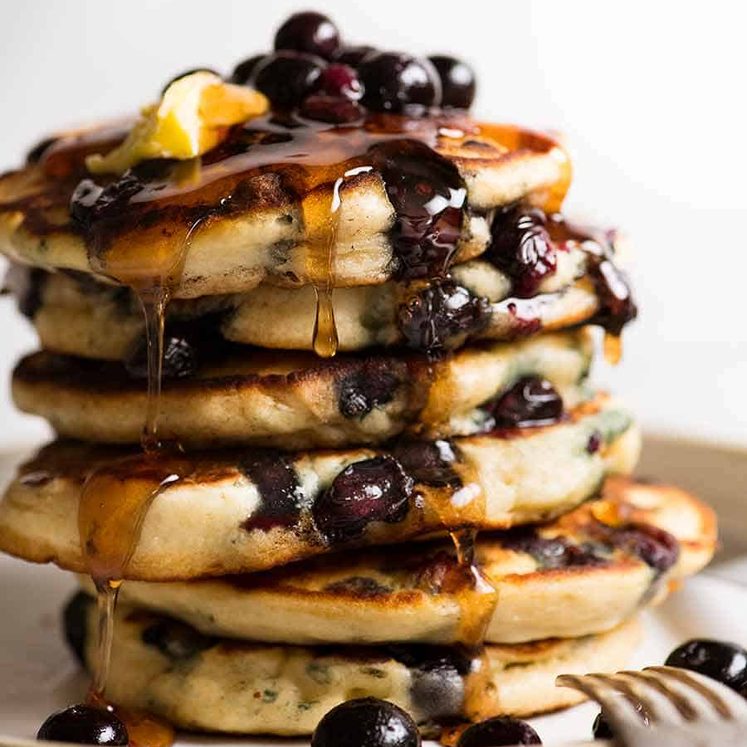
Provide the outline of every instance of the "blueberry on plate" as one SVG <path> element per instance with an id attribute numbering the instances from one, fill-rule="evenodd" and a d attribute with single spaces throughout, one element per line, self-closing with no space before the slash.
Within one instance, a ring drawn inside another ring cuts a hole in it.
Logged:
<path id="1" fill-rule="evenodd" d="M 358 69 L 365 91 L 363 98 L 363 104 L 375 111 L 399 113 L 415 107 L 428 107 L 440 105 L 441 99 L 441 86 L 437 71 L 429 60 L 405 54 L 386 52 L 379 52 L 365 58 Z"/>
<path id="2" fill-rule="evenodd" d="M 340 45 L 340 37 L 336 25 L 325 15 L 317 12 L 309 11 L 296 13 L 286 20 L 276 33 L 274 46 L 276 50 L 290 50 L 309 53 L 328 59 L 332 58 Z"/>
<path id="3" fill-rule="evenodd" d="M 453 57 L 444 55 L 436 55 L 429 58 L 440 78 L 442 90 L 441 106 L 467 109 L 471 106 L 475 97 L 476 87 L 476 80 L 474 72 L 469 65 Z"/>
<path id="4" fill-rule="evenodd" d="M 665 665 L 690 670 L 711 678 L 739 692 L 747 687 L 747 650 L 738 644 L 707 639 L 692 639 L 673 650 L 665 661 Z"/>
<path id="5" fill-rule="evenodd" d="M 507 745 L 543 744 L 534 729 L 526 722 L 510 717 L 496 717 L 472 725 L 463 732 L 456 747 L 499 747 Z"/>
<path id="6" fill-rule="evenodd" d="M 268 56 L 259 64 L 254 73 L 254 87 L 268 97 L 274 107 L 282 110 L 295 108 L 311 93 L 315 90 L 326 63 L 319 57 L 301 52 L 281 51 Z"/>
<path id="7" fill-rule="evenodd" d="M 86 705 L 74 705 L 51 715 L 41 726 L 37 734 L 38 740 L 100 745 L 127 745 L 129 740 L 128 734 L 125 726 L 110 710 Z"/>
<path id="8" fill-rule="evenodd" d="M 600 711 L 593 722 L 592 729 L 592 735 L 595 740 L 608 740 L 613 739 L 614 735 L 609 724 L 604 716 L 603 712 Z"/>
<path id="9" fill-rule="evenodd" d="M 253 83 L 254 75 L 260 64 L 268 56 L 264 54 L 260 54 L 247 58 L 236 65 L 230 77 L 230 82 L 239 85 L 249 85 Z"/>
<path id="10" fill-rule="evenodd" d="M 403 710 L 392 703 L 374 698 L 362 698 L 347 701 L 335 707 L 324 716 L 318 725 L 312 737 L 311 747 L 420 747 L 421 741 L 418 729 L 412 718 Z"/>

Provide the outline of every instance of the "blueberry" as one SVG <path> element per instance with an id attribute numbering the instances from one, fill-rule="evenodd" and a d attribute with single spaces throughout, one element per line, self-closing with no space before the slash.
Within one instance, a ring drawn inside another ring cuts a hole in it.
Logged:
<path id="1" fill-rule="evenodd" d="M 428 107 L 440 105 L 441 99 L 441 86 L 438 74 L 430 61 L 405 54 L 386 52 L 378 52 L 364 59 L 358 68 L 365 90 L 363 103 L 372 110 L 400 113 L 412 107 Z"/>
<path id="2" fill-rule="evenodd" d="M 611 728 L 604 715 L 600 710 L 593 723 L 592 728 L 592 735 L 595 740 L 610 740 L 614 738 Z"/>
<path id="3" fill-rule="evenodd" d="M 443 55 L 429 57 L 440 78 L 442 90 L 442 98 L 441 105 L 445 107 L 451 107 L 467 109 L 472 105 L 476 90 L 476 81 L 474 71 L 465 63 L 452 57 Z"/>
<path id="4" fill-rule="evenodd" d="M 198 67 L 196 68 L 191 68 L 175 76 L 168 81 L 161 91 L 161 95 L 175 82 L 195 73 L 200 72 L 204 72 L 211 73 L 220 77 L 220 73 L 211 68 L 203 67 Z"/>
<path id="5" fill-rule="evenodd" d="M 431 283 L 401 306 L 398 311 L 398 324 L 407 346 L 433 356 L 458 346 L 469 336 L 483 328 L 489 319 L 490 305 L 486 299 L 473 296 L 469 291 L 450 280 Z"/>
<path id="6" fill-rule="evenodd" d="M 533 426 L 549 424 L 557 421 L 563 415 L 563 403 L 560 396 L 551 383 L 544 379 L 534 376 L 529 376 L 521 379 L 515 384 L 492 405 L 487 407 L 495 419 L 495 426 L 501 428 L 507 428 Z"/>
<path id="7" fill-rule="evenodd" d="M 392 703 L 374 698 L 360 698 L 345 702 L 335 707 L 325 715 L 318 725 L 312 737 L 311 747 L 420 747 L 421 741 L 418 729 L 412 718 L 403 710 Z"/>
<path id="8" fill-rule="evenodd" d="M 645 524 L 632 524 L 613 533 L 612 538 L 614 545 L 636 555 L 659 574 L 666 572 L 677 562 L 680 550 L 677 539 L 661 528 Z"/>
<path id="9" fill-rule="evenodd" d="M 122 722 L 109 710 L 85 705 L 74 705 L 51 715 L 41 726 L 37 734 L 37 740 L 77 743 L 100 745 L 127 745 L 129 740 L 126 728 Z"/>
<path id="10" fill-rule="evenodd" d="M 268 56 L 255 68 L 254 81 L 255 87 L 269 98 L 274 107 L 281 109 L 290 109 L 296 107 L 311 93 L 315 90 L 326 63 L 320 58 L 313 55 L 297 52 L 281 51 Z"/>
<path id="11" fill-rule="evenodd" d="M 540 209 L 529 209 L 518 206 L 499 211 L 494 218 L 491 229 L 491 243 L 485 256 L 490 261 L 507 275 L 513 283 L 513 292 L 520 297 L 530 297 L 536 293 L 539 285 L 545 277 L 554 274 L 557 264 L 556 250 L 546 227 L 546 217 Z"/>
<path id="12" fill-rule="evenodd" d="M 358 103 L 347 98 L 320 94 L 313 94 L 305 99 L 300 108 L 300 114 L 306 118 L 331 124 L 349 124 L 361 120 L 364 115 L 364 111 Z"/>
<path id="13" fill-rule="evenodd" d="M 327 59 L 331 59 L 340 46 L 340 39 L 339 32 L 335 24 L 325 15 L 315 12 L 300 12 L 291 16 L 279 29 L 276 34 L 274 46 L 276 50 L 290 50 L 309 53 Z"/>
<path id="14" fill-rule="evenodd" d="M 162 377 L 166 379 L 176 379 L 190 377 L 196 372 L 198 363 L 196 350 L 192 343 L 185 336 L 167 331 L 164 336 L 163 348 Z M 125 368 L 129 376 L 135 379 L 146 379 L 148 374 L 147 349 L 147 342 L 142 338 L 125 362 Z"/>
<path id="15" fill-rule="evenodd" d="M 399 263 L 398 277 L 407 279 L 441 277 L 446 273 L 455 254 L 465 220 L 466 206 L 466 186 L 456 167 L 425 144 L 410 140 L 395 140 L 374 146 L 369 153 L 371 162 L 382 175 L 389 200 L 394 208 L 396 219 L 390 233 L 393 251 Z"/>
<path id="16" fill-rule="evenodd" d="M 327 541 L 334 543 L 347 541 L 361 536 L 370 522 L 396 523 L 404 520 L 409 510 L 409 499 L 414 486 L 412 478 L 406 474 L 397 460 L 389 456 L 380 456 L 351 464 L 338 474 L 329 488 L 317 498 L 312 509 L 313 518 L 318 529 Z"/>
<path id="17" fill-rule="evenodd" d="M 353 101 L 357 101 L 363 96 L 363 90 L 361 82 L 355 70 L 348 65 L 337 63 L 329 65 L 322 73 L 319 84 L 319 90 L 323 93 L 332 96 L 340 97 Z"/>
<path id="18" fill-rule="evenodd" d="M 693 639 L 680 646 L 670 653 L 665 663 L 668 666 L 681 668 L 697 672 L 724 684 L 738 692 L 747 687 L 747 650 L 738 644 L 708 639 Z"/>
<path id="19" fill-rule="evenodd" d="M 459 451 L 454 444 L 446 440 L 434 441 L 403 441 L 394 446 L 393 453 L 403 466 L 405 470 L 419 482 L 434 487 L 450 487 L 455 488 L 461 486 L 461 480 L 454 468 L 459 459 Z"/>
<path id="20" fill-rule="evenodd" d="M 334 61 L 356 68 L 368 57 L 377 51 L 374 47 L 366 45 L 359 45 L 355 46 L 345 46 L 340 48 L 334 56 Z"/>
<path id="21" fill-rule="evenodd" d="M 254 75 L 260 64 L 268 55 L 260 54 L 248 58 L 239 63 L 234 69 L 229 79 L 231 83 L 242 85 L 251 85 L 254 80 Z"/>
<path id="22" fill-rule="evenodd" d="M 388 368 L 388 364 L 374 360 L 370 360 L 359 370 L 342 378 L 338 384 L 338 407 L 345 418 L 363 418 L 375 408 L 388 403 L 392 401 L 401 382 L 399 378 Z"/>
<path id="23" fill-rule="evenodd" d="M 472 725 L 463 732 L 456 747 L 498 747 L 506 745 L 543 744 L 534 729 L 526 722 L 510 717 L 496 717 Z"/>

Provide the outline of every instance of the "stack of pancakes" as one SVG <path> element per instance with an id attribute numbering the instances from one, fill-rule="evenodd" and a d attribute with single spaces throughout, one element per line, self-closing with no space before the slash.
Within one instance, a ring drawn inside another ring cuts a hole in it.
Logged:
<path id="1" fill-rule="evenodd" d="M 566 153 L 552 138 L 513 127 L 480 124 L 463 116 L 433 113 L 413 121 L 392 115 L 345 128 L 259 118 L 246 124 L 204 158 L 196 176 L 169 161 L 146 164 L 122 176 L 91 176 L 85 157 L 112 147 L 125 135 L 115 127 L 59 136 L 33 152 L 25 166 L 0 178 L 0 249 L 14 262 L 7 283 L 38 332 L 41 350 L 21 360 L 13 376 L 13 396 L 20 409 L 46 418 L 60 436 L 21 468 L 0 505 L 0 548 L 32 562 L 51 562 L 80 575 L 82 589 L 65 610 L 67 638 L 83 662 L 93 667 L 97 653 L 92 558 L 108 555 L 101 539 L 128 533 L 106 697 L 120 706 L 144 708 L 184 728 L 252 734 L 309 734 L 332 705 L 366 694 L 396 702 L 425 726 L 500 714 L 531 715 L 575 703 L 579 693 L 553 686 L 556 674 L 622 668 L 638 643 L 637 614 L 710 560 L 715 542 L 714 516 L 700 502 L 676 488 L 632 481 L 640 433 L 622 404 L 589 384 L 594 326 L 606 329 L 610 350 L 635 310 L 616 262 L 612 234 L 573 227 L 559 213 L 570 175 Z M 158 387 L 140 303 L 166 311 L 157 440 L 141 458 L 138 444 Z M 103 473 L 122 491 L 93 502 L 94 520 L 108 529 L 81 537 L 83 498 Z M 139 269 L 143 246 L 170 257 L 177 245 L 179 259 L 155 280 Z"/>

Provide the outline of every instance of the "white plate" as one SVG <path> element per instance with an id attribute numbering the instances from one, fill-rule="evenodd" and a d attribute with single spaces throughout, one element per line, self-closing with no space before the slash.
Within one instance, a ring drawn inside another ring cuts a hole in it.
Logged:
<path id="1" fill-rule="evenodd" d="M 646 614 L 646 639 L 633 664 L 637 666 L 662 662 L 671 649 L 689 637 L 708 637 L 732 640 L 747 645 L 747 587 L 734 582 L 747 583 L 747 513 L 742 493 L 747 483 L 747 451 L 660 437 L 649 438 L 640 474 L 655 475 L 697 491 L 717 508 L 724 524 L 723 550 L 708 572 L 690 581 L 685 588 L 657 609 Z M 41 722 L 53 711 L 82 699 L 87 683 L 63 644 L 59 624 L 59 610 L 75 585 L 70 577 L 51 566 L 38 567 L 3 556 L 0 560 L 0 590 L 2 602 L 0 621 L 0 731 L 0 745 L 14 745 L 20 740 L 33 738 Z M 557 714 L 532 720 L 545 744 L 552 745 L 590 737 L 590 727 L 597 707 L 588 704 Z M 309 742 L 224 739 L 185 735 L 176 744 L 267 747 L 276 744 L 305 745 Z M 0 480 L 8 480 L 11 457 L 0 457 Z"/>

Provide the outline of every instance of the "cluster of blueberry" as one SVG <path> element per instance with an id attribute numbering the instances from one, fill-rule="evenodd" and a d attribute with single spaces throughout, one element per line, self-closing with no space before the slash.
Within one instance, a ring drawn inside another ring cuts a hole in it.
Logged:
<path id="1" fill-rule="evenodd" d="M 469 109 L 475 94 L 475 75 L 468 65 L 450 56 L 417 57 L 404 53 L 381 51 L 369 46 L 345 46 L 337 27 L 327 16 L 316 12 L 301 12 L 290 17 L 276 32 L 273 52 L 250 57 L 237 65 L 230 77 L 231 83 L 253 86 L 267 96 L 276 110 L 298 110 L 307 118 L 336 124 L 351 123 L 360 119 L 366 111 L 418 114 L 432 107 Z"/>
<path id="2" fill-rule="evenodd" d="M 330 711 L 320 723 L 313 737 L 312 747 L 418 747 L 421 743 L 416 725 L 408 714 L 393 704 L 371 698 L 348 701 Z M 712 678 L 732 688 L 747 698 L 747 650 L 735 644 L 717 641 L 696 639 L 679 646 L 667 658 L 665 665 L 691 670 Z M 507 745 L 526 745 L 542 743 L 536 731 L 527 723 L 514 718 L 496 717 L 468 727 L 460 736 L 456 747 L 499 747 Z M 601 712 L 593 724 L 594 739 L 610 739 L 614 736 Z"/>

